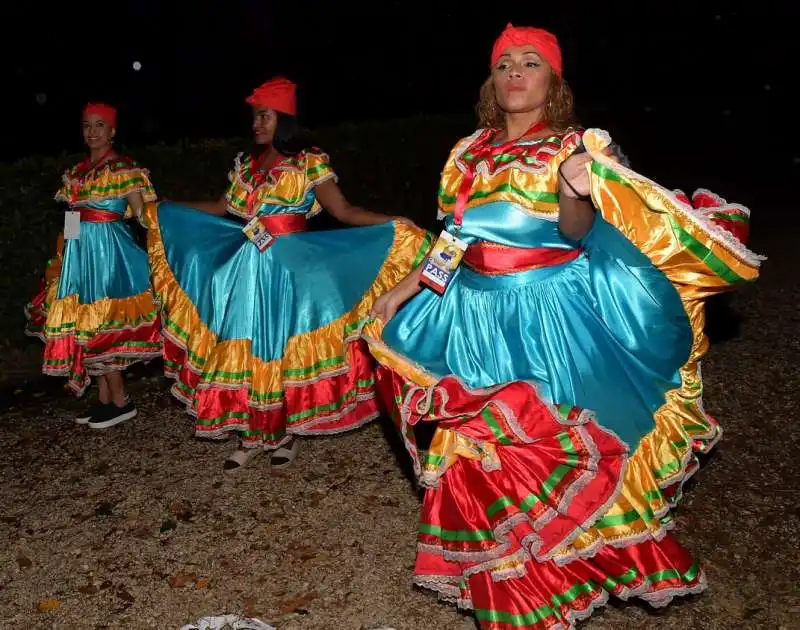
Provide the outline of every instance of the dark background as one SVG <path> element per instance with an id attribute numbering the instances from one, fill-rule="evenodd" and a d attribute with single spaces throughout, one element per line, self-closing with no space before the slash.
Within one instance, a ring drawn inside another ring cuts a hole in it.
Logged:
<path id="1" fill-rule="evenodd" d="M 112 4 L 61 4 L 50 7 L 32 3 L 3 8 L 2 76 L 5 127 L 0 158 L 7 162 L 26 155 L 80 150 L 79 113 L 87 100 L 105 100 L 120 110 L 120 138 L 127 146 L 248 134 L 250 121 L 244 99 L 255 86 L 279 72 L 299 82 L 299 116 L 312 128 L 345 122 L 440 114 L 464 117 L 466 134 L 479 87 L 486 75 L 491 44 L 507 22 L 545 27 L 559 35 L 565 58 L 565 75 L 575 91 L 582 124 L 606 128 L 634 160 L 634 167 L 657 178 L 681 177 L 681 182 L 663 181 L 668 187 L 716 186 L 751 203 L 800 173 L 800 155 L 792 122 L 795 106 L 788 92 L 797 79 L 796 9 L 763 2 L 736 10 L 730 2 L 613 3 L 583 2 L 468 3 L 447 1 L 315 2 L 232 0 L 225 2 L 142 0 Z M 770 178 L 754 186 L 747 174 Z M 143 64 L 139 72 L 132 70 L 134 60 Z M 337 147 L 323 147 L 335 157 Z"/>

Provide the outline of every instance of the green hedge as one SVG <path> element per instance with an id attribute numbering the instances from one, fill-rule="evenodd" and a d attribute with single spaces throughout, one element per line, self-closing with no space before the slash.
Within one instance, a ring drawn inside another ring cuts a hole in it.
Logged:
<path id="1" fill-rule="evenodd" d="M 317 130 L 314 135 L 315 143 L 329 153 L 345 194 L 352 202 L 379 211 L 409 216 L 425 227 L 433 228 L 436 214 L 436 192 L 439 174 L 448 152 L 456 140 L 474 130 L 474 122 L 468 117 L 460 119 L 425 118 L 361 123 Z M 56 238 L 62 227 L 64 206 L 52 200 L 63 171 L 83 156 L 63 154 L 57 157 L 33 157 L 0 166 L 0 232 L 2 236 L 0 289 L 3 299 L 0 305 L 0 345 L 5 347 L 5 364 L 9 362 L 13 350 L 25 347 L 23 307 L 37 289 L 45 263 L 52 256 Z M 227 173 L 237 152 L 248 147 L 246 138 L 120 148 L 149 169 L 159 197 L 180 200 L 195 200 L 218 197 L 225 189 Z M 333 219 L 321 217 L 314 222 L 323 227 L 337 227 Z"/>

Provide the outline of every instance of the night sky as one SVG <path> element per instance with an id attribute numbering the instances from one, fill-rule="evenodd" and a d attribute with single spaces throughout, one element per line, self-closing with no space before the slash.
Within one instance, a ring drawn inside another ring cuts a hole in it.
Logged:
<path id="1" fill-rule="evenodd" d="M 6 121 L 1 156 L 5 161 L 29 154 L 80 150 L 78 115 L 86 100 L 106 100 L 120 108 L 120 137 L 127 144 L 248 134 L 250 121 L 244 98 L 257 84 L 281 72 L 299 83 L 300 115 L 307 126 L 421 114 L 470 114 L 487 67 L 492 42 L 507 22 L 549 28 L 559 36 L 565 56 L 565 75 L 574 91 L 583 124 L 602 127 L 630 142 L 647 135 L 651 143 L 678 152 L 681 138 L 691 134 L 715 160 L 752 160 L 753 145 L 769 150 L 776 169 L 797 175 L 800 150 L 795 147 L 788 90 L 797 75 L 796 10 L 770 11 L 763 2 L 750 11 L 725 10 L 726 2 L 616 3 L 563 2 L 545 3 L 483 3 L 481 11 L 469 11 L 467 2 L 390 0 L 378 2 L 276 2 L 245 0 L 206 2 L 139 0 L 115 5 L 88 4 L 78 11 L 64 3 L 52 9 L 31 2 L 5 9 L 2 64 Z M 12 32 L 24 36 L 26 45 L 10 40 Z"/>

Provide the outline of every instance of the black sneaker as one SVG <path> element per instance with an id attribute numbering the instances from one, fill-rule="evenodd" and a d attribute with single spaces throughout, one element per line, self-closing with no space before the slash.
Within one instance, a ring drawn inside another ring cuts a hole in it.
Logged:
<path id="1" fill-rule="evenodd" d="M 113 403 L 106 406 L 99 415 L 93 417 L 88 423 L 89 428 L 96 429 L 105 429 L 134 418 L 138 412 L 132 402 L 129 399 L 124 406 L 120 407 Z"/>
<path id="2" fill-rule="evenodd" d="M 104 409 L 110 404 L 97 401 L 89 406 L 82 412 L 76 416 L 74 422 L 79 425 L 87 425 L 93 418 L 102 416 Z"/>

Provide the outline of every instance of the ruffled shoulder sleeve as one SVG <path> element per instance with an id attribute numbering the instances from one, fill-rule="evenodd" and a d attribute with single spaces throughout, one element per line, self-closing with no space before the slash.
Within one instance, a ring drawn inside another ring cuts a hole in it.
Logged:
<path id="1" fill-rule="evenodd" d="M 225 195 L 228 211 L 232 214 L 243 217 L 248 217 L 248 199 L 254 189 L 254 184 L 252 172 L 253 160 L 252 156 L 240 152 L 235 158 L 233 167 L 228 174 L 229 185 Z"/>
<path id="2" fill-rule="evenodd" d="M 62 177 L 62 185 L 56 194 L 55 199 L 59 201 L 64 201 L 73 205 L 93 201 L 99 201 L 110 199 L 124 198 L 135 192 L 140 192 L 145 202 L 155 201 L 158 197 L 150 178 L 149 170 L 143 167 L 130 157 L 119 156 L 88 176 L 82 176 L 82 164 L 77 165 L 66 171 Z"/>
<path id="3" fill-rule="evenodd" d="M 80 163 L 64 171 L 61 180 L 61 185 L 53 198 L 57 201 L 69 203 L 72 199 L 73 185 L 77 183 L 78 177 L 78 170 Z"/>
<path id="4" fill-rule="evenodd" d="M 330 163 L 330 156 L 319 148 L 314 147 L 303 152 L 300 157 L 299 163 L 304 166 L 304 170 L 305 188 L 304 195 L 326 181 L 331 180 L 338 183 L 338 177 L 335 173 Z M 310 209 L 306 213 L 307 219 L 315 216 L 321 212 L 322 207 L 314 194 Z"/>
<path id="5" fill-rule="evenodd" d="M 304 152 L 305 162 L 305 173 L 308 185 L 314 187 L 330 179 L 338 183 L 338 178 L 331 165 L 329 155 L 320 149 L 315 147 Z"/>
<path id="6" fill-rule="evenodd" d="M 144 202 L 151 202 L 157 200 L 157 194 L 150 177 L 150 171 L 140 165 L 134 160 L 130 158 L 122 158 L 111 170 L 113 183 L 120 190 L 122 195 L 126 196 L 134 192 L 141 192 Z"/>

